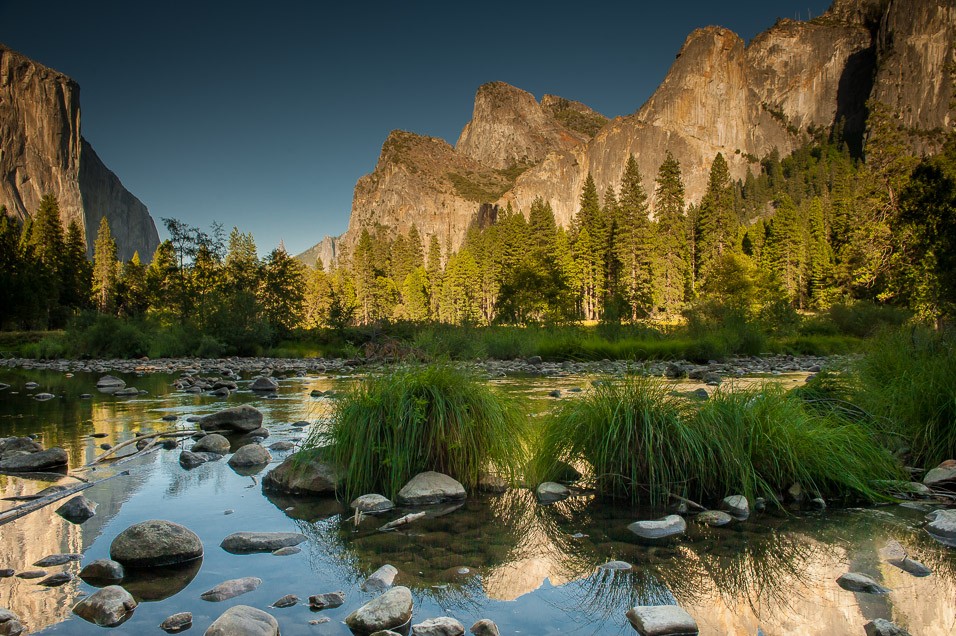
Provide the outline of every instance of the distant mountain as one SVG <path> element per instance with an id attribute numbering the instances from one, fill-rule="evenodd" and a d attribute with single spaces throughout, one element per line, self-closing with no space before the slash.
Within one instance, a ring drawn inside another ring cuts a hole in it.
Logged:
<path id="1" fill-rule="evenodd" d="M 137 250 L 144 262 L 148 261 L 159 243 L 158 233 L 145 205 L 124 188 L 117 176 L 107 168 L 82 136 L 78 85 L 67 76 L 46 67 L 0 44 L 0 205 L 6 206 L 8 214 L 24 220 L 35 212 L 42 197 L 49 193 L 57 197 L 64 226 L 75 219 L 85 231 L 90 254 L 102 216 L 108 217 L 120 258 L 129 259 Z"/>
<path id="2" fill-rule="evenodd" d="M 482 204 L 511 205 L 526 213 L 537 196 L 550 203 L 559 224 L 571 223 L 588 172 L 602 191 L 619 183 L 629 155 L 636 156 L 648 192 L 653 192 L 653 179 L 668 150 L 681 162 L 688 203 L 699 201 L 706 188 L 711 161 L 722 152 L 735 179 L 759 170 L 759 160 L 775 149 L 784 157 L 806 142 L 811 131 L 840 125 L 854 152 L 863 153 L 869 108 L 879 101 L 896 119 L 913 154 L 934 153 L 956 120 L 954 81 L 956 59 L 956 0 L 837 0 L 825 14 L 806 22 L 782 19 L 748 43 L 727 29 L 711 26 L 690 33 L 661 86 L 635 114 L 608 120 L 583 104 L 547 95 L 538 103 L 530 93 L 497 81 L 478 88 L 473 115 L 454 148 L 443 141 L 396 130 L 387 137 L 375 170 L 356 184 L 348 230 L 343 236 L 322 242 L 299 257 L 309 263 L 320 257 L 325 264 L 352 248 L 364 228 L 379 227 L 402 233 L 415 224 L 422 236 L 437 235 L 445 247 L 458 248 Z"/>

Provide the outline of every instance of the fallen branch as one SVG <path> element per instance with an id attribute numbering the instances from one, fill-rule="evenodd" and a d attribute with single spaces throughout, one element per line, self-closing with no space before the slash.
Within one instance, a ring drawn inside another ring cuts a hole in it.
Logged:
<path id="1" fill-rule="evenodd" d="M 139 436 L 116 445 L 87 464 L 83 467 L 88 467 L 93 466 L 103 461 L 120 450 L 129 446 L 137 443 L 141 440 L 163 437 L 170 437 L 170 438 L 191 436 L 197 432 L 194 430 L 187 431 L 173 430 L 155 433 Z"/>
<path id="2" fill-rule="evenodd" d="M 677 495 L 673 493 L 669 493 L 670 497 L 680 502 L 684 503 L 690 508 L 694 509 L 698 511 L 703 512 L 708 510 L 707 508 L 691 500 Z"/>
<path id="3" fill-rule="evenodd" d="M 131 473 L 127 470 L 94 482 L 82 483 L 67 489 L 27 503 L 16 506 L 0 513 L 0 526 L 15 520 L 55 502 L 81 491 L 119 476 L 127 476 Z"/>

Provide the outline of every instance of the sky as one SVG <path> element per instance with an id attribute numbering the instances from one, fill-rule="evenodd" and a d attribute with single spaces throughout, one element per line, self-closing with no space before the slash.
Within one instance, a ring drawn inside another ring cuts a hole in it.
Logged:
<path id="1" fill-rule="evenodd" d="M 807 19 L 825 11 L 829 0 L 774 0 L 623 2 L 420 2 L 410 1 L 333 3 L 281 1 L 0 0 L 0 42 L 75 79 L 81 87 L 81 132 L 129 190 L 147 205 L 163 238 L 162 217 L 172 217 L 208 230 L 213 221 L 254 234 L 261 255 L 282 242 L 293 255 L 347 228 L 355 181 L 373 170 L 388 131 L 400 129 L 440 137 L 453 144 L 471 115 L 476 88 L 487 81 L 504 81 L 542 97 L 546 92 L 582 102 L 610 117 L 635 113 L 662 81 L 687 35 L 695 28 L 717 23 L 749 40 L 780 17 Z"/>

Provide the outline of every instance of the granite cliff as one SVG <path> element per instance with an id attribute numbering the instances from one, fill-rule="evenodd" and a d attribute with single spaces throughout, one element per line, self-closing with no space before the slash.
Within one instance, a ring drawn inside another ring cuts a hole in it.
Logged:
<path id="1" fill-rule="evenodd" d="M 537 196 L 550 203 L 560 224 L 571 223 L 586 176 L 591 173 L 600 192 L 619 184 L 628 156 L 636 156 L 648 193 L 668 149 L 681 163 L 688 202 L 697 202 L 705 191 L 711 163 L 717 152 L 723 153 L 735 178 L 744 178 L 748 169 L 759 170 L 758 160 L 775 149 L 784 157 L 807 140 L 810 132 L 841 123 L 851 146 L 864 155 L 868 104 L 884 103 L 907 134 L 912 153 L 919 154 L 935 151 L 956 121 L 954 86 L 956 74 L 956 0 L 836 0 L 826 13 L 810 21 L 782 19 L 748 43 L 731 31 L 711 25 L 689 34 L 662 84 L 636 113 L 609 121 L 581 103 L 547 95 L 538 103 L 531 94 L 500 82 L 485 84 L 477 92 L 472 120 L 465 125 L 455 149 L 440 140 L 423 138 L 407 133 L 393 133 L 386 142 L 374 173 L 360 179 L 356 187 L 348 232 L 335 243 L 346 251 L 366 226 L 404 233 L 414 222 L 423 236 L 436 233 L 445 246 L 458 247 L 481 204 L 512 205 L 526 213 Z M 330 263 L 331 252 L 312 248 Z"/>
<path id="2" fill-rule="evenodd" d="M 115 174 L 105 166 L 81 134 L 79 86 L 67 76 L 43 66 L 0 44 L 0 205 L 6 206 L 8 213 L 23 220 L 34 213 L 44 195 L 50 193 L 57 197 L 64 226 L 75 219 L 85 231 L 88 245 L 91 251 L 101 217 L 106 216 L 116 239 L 120 258 L 129 259 L 136 250 L 145 262 L 150 258 L 159 242 L 157 231 L 145 205 L 125 189 Z"/>

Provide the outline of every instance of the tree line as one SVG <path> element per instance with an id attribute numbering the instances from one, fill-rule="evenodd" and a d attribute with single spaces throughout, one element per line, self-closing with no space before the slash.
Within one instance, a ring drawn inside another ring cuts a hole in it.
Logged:
<path id="1" fill-rule="evenodd" d="M 735 181 L 722 154 L 713 159 L 707 190 L 700 203 L 686 204 L 680 163 L 668 153 L 647 193 L 637 162 L 629 156 L 620 183 L 600 194 L 588 174 L 571 227 L 559 227 L 548 203 L 537 199 L 526 212 L 507 208 L 498 212 L 492 223 L 471 227 L 459 249 L 451 250 L 436 235 L 422 236 L 414 225 L 404 234 L 379 226 L 364 229 L 351 254 L 341 253 L 335 263 L 305 267 L 279 246 L 260 259 L 253 236 L 234 227 L 228 235 L 216 224 L 208 232 L 175 219 L 163 219 L 169 235 L 145 266 L 138 254 L 120 263 L 107 219 L 101 220 L 90 264 L 82 231 L 75 222 L 64 229 L 55 197 L 45 196 L 35 214 L 23 223 L 0 214 L 0 298 L 3 329 L 57 329 L 84 311 L 191 326 L 216 339 L 229 351 L 248 354 L 297 330 L 399 321 L 432 321 L 457 324 L 525 324 L 596 320 L 611 322 L 672 319 L 728 305 L 748 314 L 780 318 L 799 310 L 817 310 L 847 299 L 864 299 L 910 307 L 926 317 L 939 320 L 952 314 L 956 299 L 956 144 L 951 139 L 938 156 L 920 160 L 906 154 L 892 123 L 871 126 L 866 158 L 853 156 L 837 132 L 821 135 L 783 160 L 775 151 L 751 166 L 744 179 Z"/>

